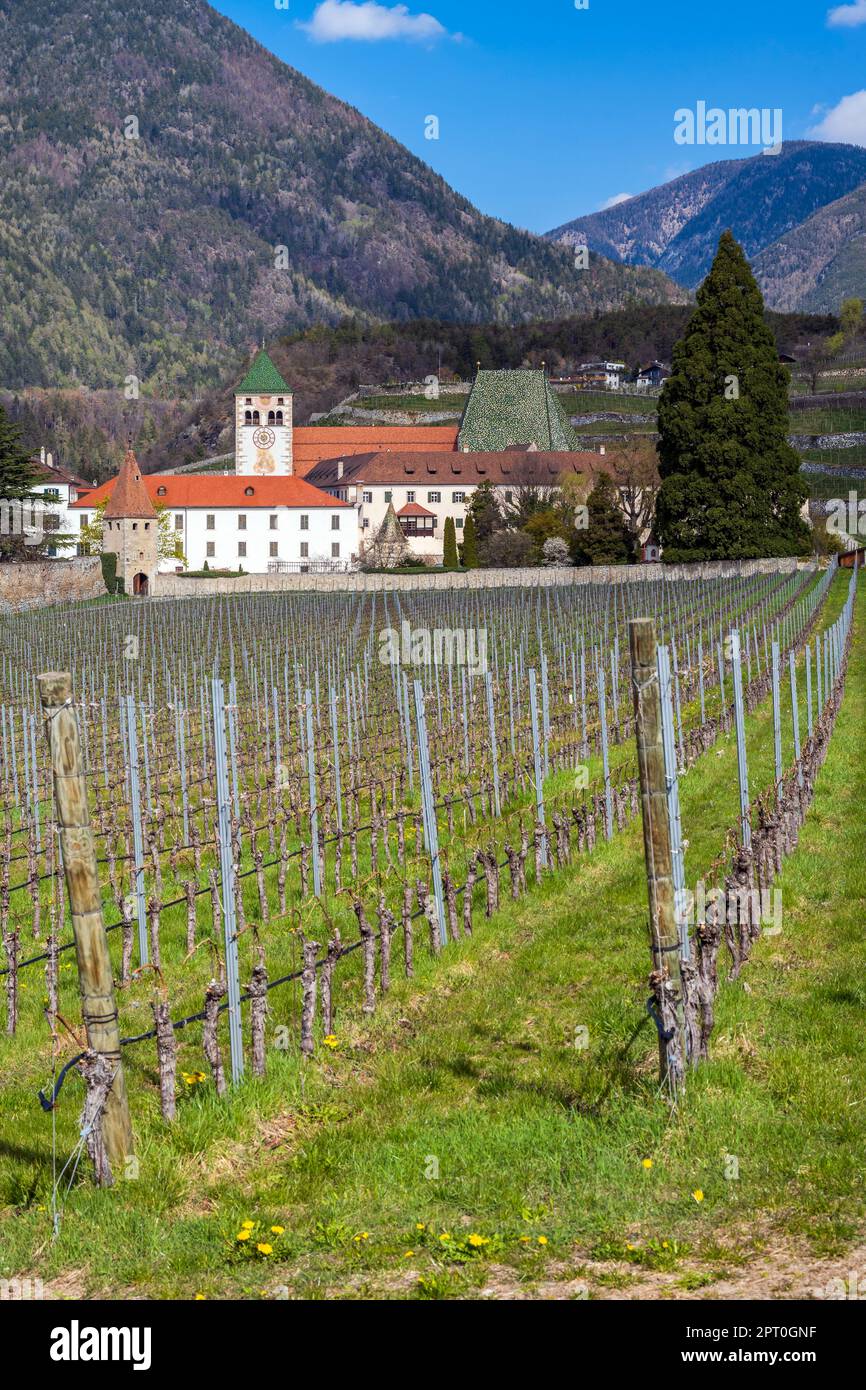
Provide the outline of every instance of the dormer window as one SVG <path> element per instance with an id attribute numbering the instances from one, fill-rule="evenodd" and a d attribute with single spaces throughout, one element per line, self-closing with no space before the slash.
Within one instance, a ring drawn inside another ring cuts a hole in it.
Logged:
<path id="1" fill-rule="evenodd" d="M 157 496 L 162 497 L 166 495 L 167 490 L 165 486 L 161 485 L 157 488 Z"/>
<path id="2" fill-rule="evenodd" d="M 250 497 L 254 496 L 254 487 L 249 486 L 244 489 L 244 495 Z"/>

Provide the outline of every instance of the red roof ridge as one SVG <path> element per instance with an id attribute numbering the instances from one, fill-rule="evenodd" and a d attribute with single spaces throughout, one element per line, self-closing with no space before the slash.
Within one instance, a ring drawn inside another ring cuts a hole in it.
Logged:
<path id="1" fill-rule="evenodd" d="M 156 512 L 146 487 L 132 447 L 126 449 L 118 475 L 114 480 L 105 514 L 106 518 L 112 519 L 133 518 L 152 518 L 156 516 Z"/>
<path id="2" fill-rule="evenodd" d="M 345 508 L 350 505 L 294 475 L 285 476 L 178 474 L 147 474 L 139 481 L 151 510 L 145 515 L 155 515 L 154 502 L 169 508 L 208 508 L 231 507 L 241 510 L 258 507 L 312 507 Z M 80 509 L 95 507 L 107 499 L 106 515 L 118 516 L 113 497 L 120 480 L 120 475 L 71 505 Z M 144 513 L 122 513 L 137 516 Z"/>

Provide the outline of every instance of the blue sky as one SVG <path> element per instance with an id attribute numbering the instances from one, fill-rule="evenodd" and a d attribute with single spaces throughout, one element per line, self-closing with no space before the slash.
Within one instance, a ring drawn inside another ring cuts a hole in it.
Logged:
<path id="1" fill-rule="evenodd" d="M 866 0 L 722 0 L 590 0 L 583 10 L 572 0 L 372 0 L 218 0 L 215 7 L 245 28 L 272 52 L 369 117 L 432 166 L 482 210 L 540 233 L 622 195 L 637 193 L 709 161 L 757 152 L 746 148 L 679 145 L 674 141 L 674 111 L 695 106 L 781 108 L 785 140 L 814 136 L 866 144 Z M 425 139 L 425 118 L 437 116 L 439 140 Z"/>

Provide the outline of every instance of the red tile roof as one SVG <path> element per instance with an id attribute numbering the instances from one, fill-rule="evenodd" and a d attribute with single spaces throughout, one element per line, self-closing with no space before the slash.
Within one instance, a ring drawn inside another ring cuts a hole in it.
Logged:
<path id="1" fill-rule="evenodd" d="M 308 473 L 309 481 L 319 487 L 330 487 L 356 481 L 367 484 L 390 485 L 414 485 L 477 486 L 486 480 L 499 487 L 518 486 L 528 483 L 552 487 L 563 474 L 572 473 L 587 476 L 611 470 L 611 459 L 593 452 L 571 451 L 513 451 L 476 453 L 454 452 L 398 452 L 394 451 L 345 457 L 342 477 L 338 472 L 338 457 L 324 460 Z"/>
<path id="2" fill-rule="evenodd" d="M 153 518 L 156 514 L 154 507 L 144 483 L 134 452 L 130 447 L 126 452 L 118 474 L 109 486 L 108 502 L 105 514 L 106 518 Z"/>
<path id="3" fill-rule="evenodd" d="M 185 475 L 151 474 L 143 477 L 142 482 L 151 511 L 153 502 L 171 508 L 227 508 L 250 509 L 255 507 L 334 508 L 348 505 L 296 477 L 266 477 L 231 475 Z M 121 475 L 96 489 L 73 505 L 79 508 L 93 508 L 112 496 Z M 118 515 L 110 500 L 105 514 Z M 252 495 L 247 495 L 247 489 L 252 489 Z"/>
<path id="4" fill-rule="evenodd" d="M 293 433 L 293 453 L 296 472 L 303 477 L 321 460 L 338 456 L 350 457 L 359 453 L 374 453 L 391 451 L 414 452 L 420 450 L 455 451 L 457 446 L 458 426 L 392 426 L 373 425 L 329 427 L 296 426 Z"/>
<path id="5" fill-rule="evenodd" d="M 398 516 L 431 517 L 435 517 L 435 514 L 426 509 L 415 501 L 404 505 L 397 513 Z"/>

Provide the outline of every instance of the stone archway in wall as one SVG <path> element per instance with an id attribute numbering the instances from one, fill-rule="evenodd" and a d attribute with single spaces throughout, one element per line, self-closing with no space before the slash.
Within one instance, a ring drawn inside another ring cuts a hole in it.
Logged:
<path id="1" fill-rule="evenodd" d="M 133 577 L 133 594 L 140 596 L 147 596 L 149 591 L 149 580 L 147 574 L 140 572 Z"/>

